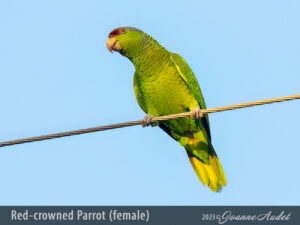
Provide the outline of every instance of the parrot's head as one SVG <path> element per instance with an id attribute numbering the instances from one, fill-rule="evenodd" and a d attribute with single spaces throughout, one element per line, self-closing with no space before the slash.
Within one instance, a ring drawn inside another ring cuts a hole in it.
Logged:
<path id="1" fill-rule="evenodd" d="M 136 28 L 132 27 L 119 27 L 110 32 L 108 37 L 107 44 L 107 49 L 111 52 L 115 51 L 129 58 L 131 58 L 140 53 L 145 46 L 147 46 L 147 39 L 148 35 L 147 35 L 142 31 Z"/>

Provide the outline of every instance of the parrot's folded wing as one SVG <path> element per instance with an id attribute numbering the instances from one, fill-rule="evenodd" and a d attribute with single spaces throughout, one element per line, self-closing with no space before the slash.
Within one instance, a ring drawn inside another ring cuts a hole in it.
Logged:
<path id="1" fill-rule="evenodd" d="M 198 103 L 201 109 L 206 109 L 205 101 L 198 82 L 193 72 L 185 60 L 179 55 L 175 53 L 171 53 L 171 54 L 170 58 L 184 82 L 188 87 L 191 92 L 192 95 L 194 96 Z M 204 115 L 206 116 L 201 119 L 206 130 L 206 131 L 210 141 L 211 137 L 209 125 L 209 120 L 208 115 Z"/>

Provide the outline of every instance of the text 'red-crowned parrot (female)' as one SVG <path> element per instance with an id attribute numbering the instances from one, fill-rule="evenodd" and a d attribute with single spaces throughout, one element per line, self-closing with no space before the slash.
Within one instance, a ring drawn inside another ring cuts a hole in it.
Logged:
<path id="1" fill-rule="evenodd" d="M 110 52 L 115 51 L 128 58 L 135 65 L 134 84 L 134 89 L 136 97 L 138 103 L 145 113 L 147 113 L 143 122 L 143 126 L 155 125 L 151 121 L 152 117 L 156 117 L 166 115 L 184 112 L 192 111 L 193 115 L 190 117 L 158 122 L 160 128 L 161 128 L 184 147 L 194 170 L 202 183 L 209 186 L 212 191 L 219 191 L 222 187 L 226 185 L 226 179 L 222 167 L 211 143 L 211 137 L 208 116 L 200 117 L 200 109 L 206 108 L 203 96 L 197 80 L 191 69 L 184 59 L 179 55 L 168 51 L 149 35 L 138 29 L 131 27 L 120 27 L 112 31 L 109 35 L 107 42 L 107 47 Z"/>

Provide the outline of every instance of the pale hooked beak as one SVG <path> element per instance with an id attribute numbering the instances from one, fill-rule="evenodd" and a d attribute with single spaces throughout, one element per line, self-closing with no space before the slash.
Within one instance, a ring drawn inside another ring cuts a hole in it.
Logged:
<path id="1" fill-rule="evenodd" d="M 122 50 L 122 48 L 119 43 L 116 39 L 115 37 L 111 37 L 113 38 L 108 38 L 107 43 L 107 49 L 112 53 L 114 51 L 118 51 L 118 52 Z"/>

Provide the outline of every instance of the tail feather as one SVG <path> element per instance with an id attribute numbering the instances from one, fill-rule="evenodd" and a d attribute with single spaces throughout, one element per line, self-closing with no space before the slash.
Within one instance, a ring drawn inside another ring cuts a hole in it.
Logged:
<path id="1" fill-rule="evenodd" d="M 202 184 L 208 186 L 212 191 L 216 192 L 221 190 L 223 186 L 226 186 L 226 181 L 225 174 L 222 168 L 221 164 L 215 151 L 212 145 L 208 139 L 207 140 L 201 131 L 197 133 L 194 133 L 193 137 L 182 137 L 180 142 L 185 148 L 187 152 L 188 156 L 193 168 Z"/>
<path id="2" fill-rule="evenodd" d="M 197 158 L 193 156 L 188 153 L 188 156 L 193 168 L 202 184 L 205 185 L 209 186 L 209 187 L 212 191 L 216 192 L 221 190 L 223 186 L 226 186 L 226 178 L 224 172 L 217 156 L 218 155 L 210 155 L 209 158 L 210 163 L 209 165 L 205 164 Z"/>

